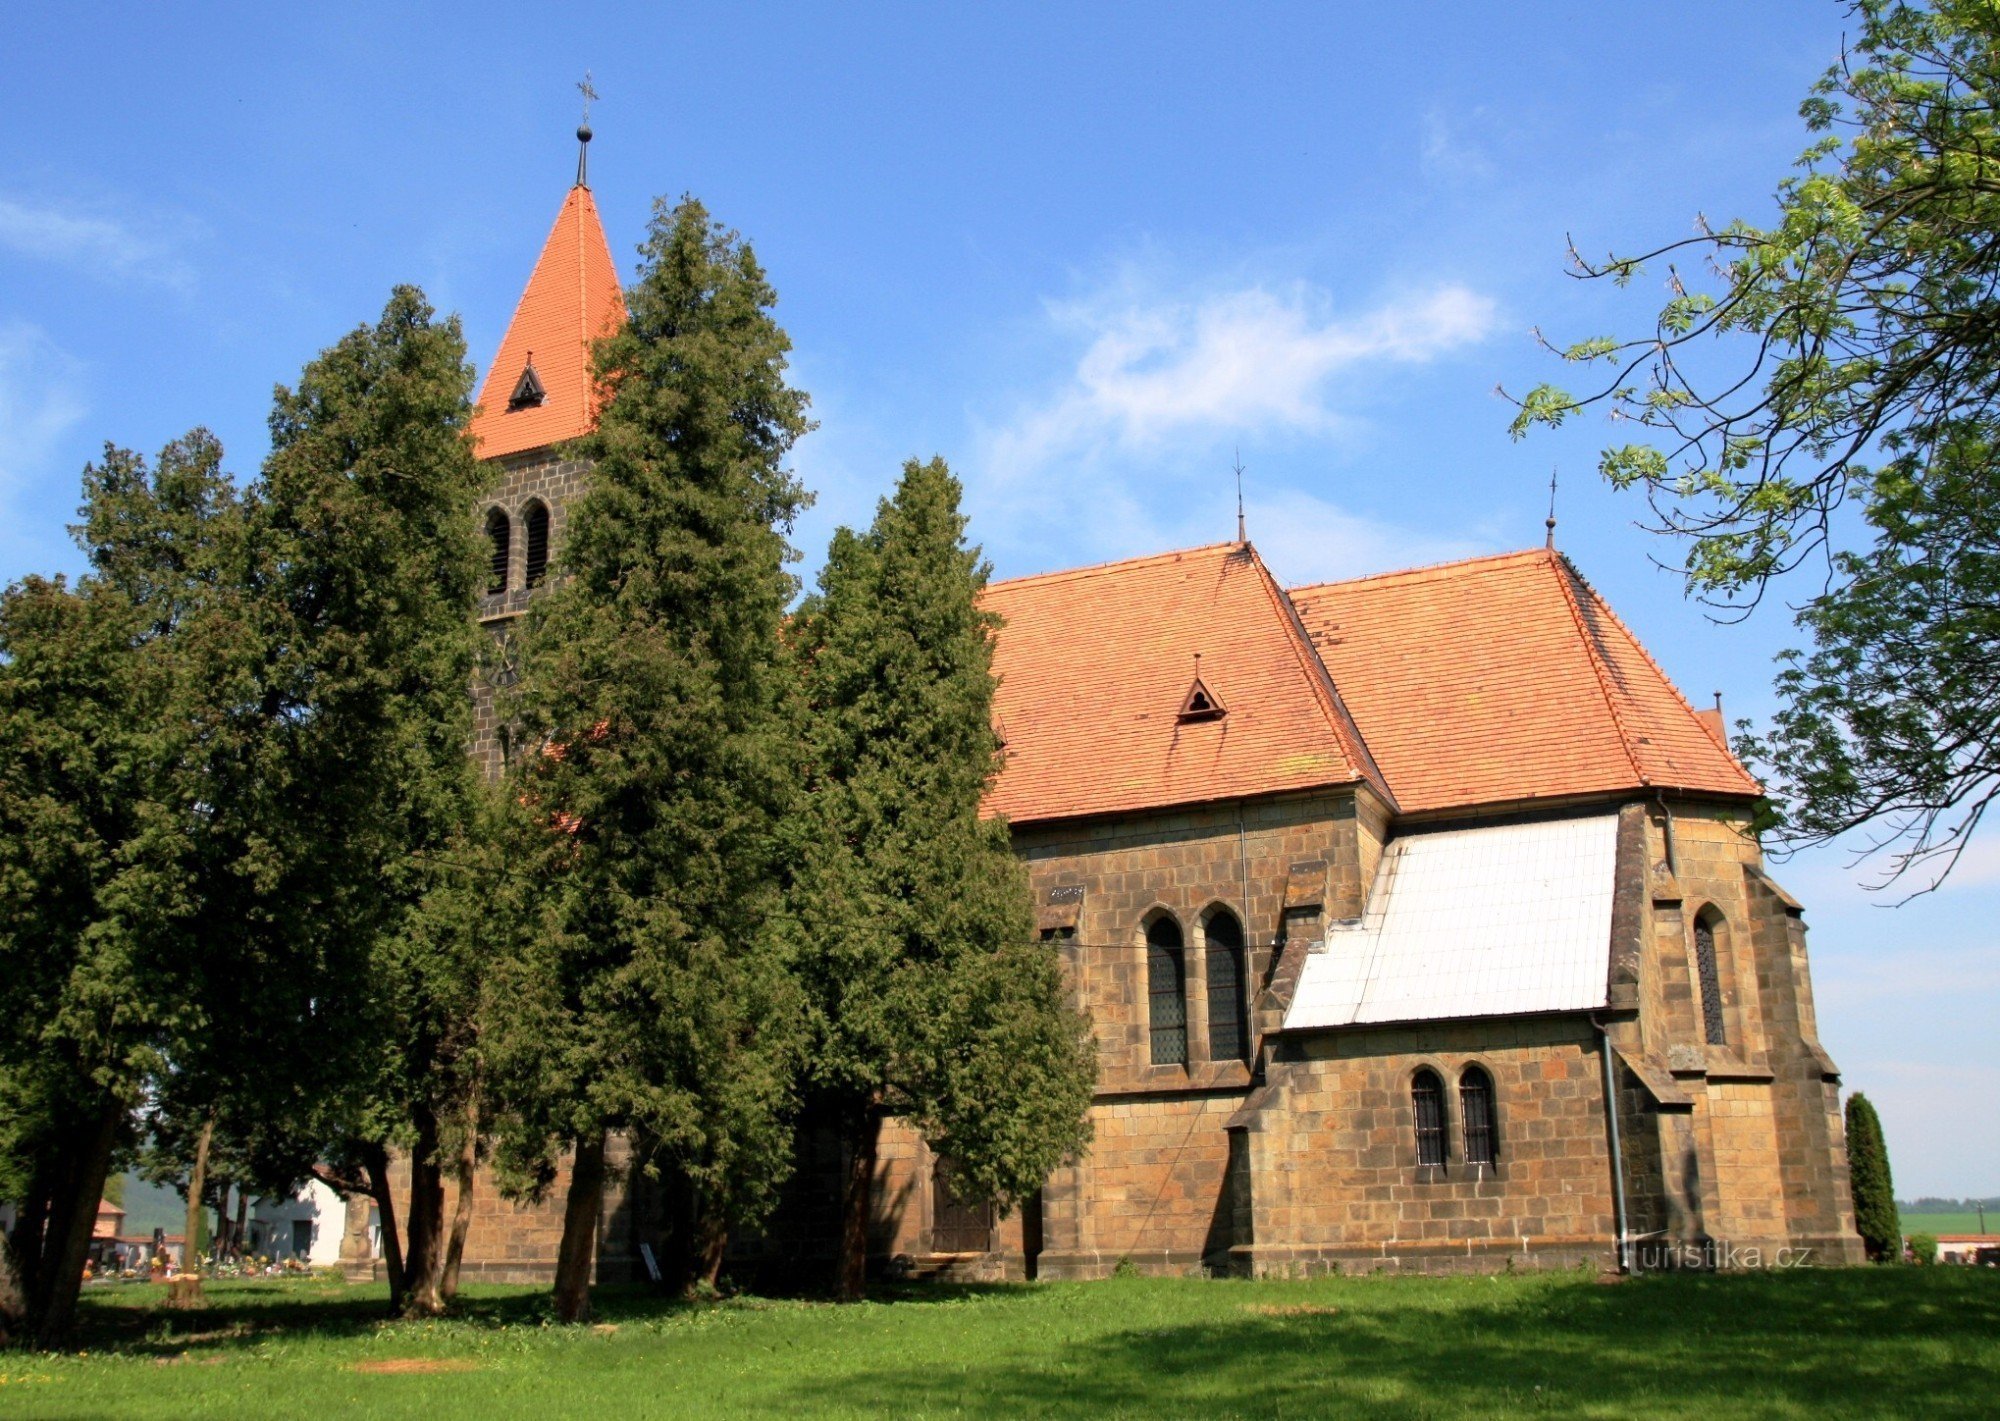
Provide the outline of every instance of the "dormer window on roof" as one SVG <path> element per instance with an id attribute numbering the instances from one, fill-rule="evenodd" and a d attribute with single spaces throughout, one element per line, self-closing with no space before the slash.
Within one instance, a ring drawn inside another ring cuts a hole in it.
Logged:
<path id="1" fill-rule="evenodd" d="M 533 363 L 531 351 L 522 373 L 509 398 L 508 405 L 509 412 L 542 406 L 546 398 L 546 391 Z"/>
<path id="2" fill-rule="evenodd" d="M 1209 721 L 1222 718 L 1227 712 L 1226 708 L 1206 685 L 1197 673 L 1185 697 L 1177 716 L 1178 721 L 1183 724 Z"/>

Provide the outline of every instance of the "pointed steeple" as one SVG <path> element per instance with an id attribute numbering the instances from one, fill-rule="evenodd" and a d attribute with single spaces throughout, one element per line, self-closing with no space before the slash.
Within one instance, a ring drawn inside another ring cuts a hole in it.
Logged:
<path id="1" fill-rule="evenodd" d="M 594 427 L 597 409 L 590 371 L 590 344 L 624 322 L 625 309 L 608 243 L 580 161 L 578 179 L 565 198 L 480 391 L 479 410 L 471 426 L 480 458 L 492 458 L 551 445 L 586 434 Z"/>

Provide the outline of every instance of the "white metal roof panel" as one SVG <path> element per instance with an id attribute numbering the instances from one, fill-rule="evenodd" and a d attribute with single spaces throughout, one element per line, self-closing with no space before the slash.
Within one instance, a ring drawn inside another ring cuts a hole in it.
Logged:
<path id="1" fill-rule="evenodd" d="M 1286 1030 L 1597 1008 L 1606 1005 L 1616 848 L 1615 815 L 1407 835 L 1386 846 L 1362 921 L 1331 926 L 1323 948 L 1308 955 L 1285 1025 Z"/>

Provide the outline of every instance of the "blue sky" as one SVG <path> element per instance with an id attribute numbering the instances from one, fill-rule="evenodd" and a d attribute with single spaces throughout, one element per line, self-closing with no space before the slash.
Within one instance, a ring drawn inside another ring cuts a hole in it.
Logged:
<path id="1" fill-rule="evenodd" d="M 0 580 L 78 565 L 66 536 L 82 466 L 106 440 L 150 451 L 196 423 L 216 429 L 244 477 L 263 456 L 270 389 L 410 280 L 464 319 L 475 361 L 488 360 L 575 167 L 576 79 L 595 74 L 591 181 L 624 271 L 655 196 L 692 192 L 751 239 L 773 278 L 819 426 L 795 460 L 820 502 L 797 531 L 809 572 L 835 523 L 864 520 L 905 456 L 943 453 L 966 481 L 973 528 L 1002 576 L 1223 539 L 1234 531 L 1232 461 L 1241 451 L 1251 536 L 1286 582 L 1322 580 L 1539 542 L 1551 466 L 1562 469 L 1559 540 L 1698 704 L 1719 688 L 1732 717 L 1768 711 L 1771 654 L 1794 641 L 1782 606 L 1733 628 L 1709 624 L 1652 561 L 1680 554 L 1632 524 L 1643 511 L 1591 473 L 1602 421 L 1512 444 L 1495 391 L 1561 375 L 1532 340 L 1640 329 L 1659 293 L 1654 277 L 1621 294 L 1563 276 L 1565 234 L 1591 252 L 1647 246 L 1687 233 L 1697 213 L 1758 219 L 1804 138 L 1796 103 L 1837 50 L 1846 15 L 1832 2 L 1600 4 L 920 6 L 486 4 L 455 15 L 407 6 L 44 6 L 11 18 L 0 62 L 0 249 Z M 2000 1135 L 1982 1128 L 2000 1085 L 1987 1048 L 2000 993 L 2000 847 L 1980 843 L 1945 890 L 1894 910 L 1835 849 L 1777 866 L 1809 911 L 1823 1038 L 1847 1077 L 1883 1109 L 1901 1194 L 2000 1193 Z"/>

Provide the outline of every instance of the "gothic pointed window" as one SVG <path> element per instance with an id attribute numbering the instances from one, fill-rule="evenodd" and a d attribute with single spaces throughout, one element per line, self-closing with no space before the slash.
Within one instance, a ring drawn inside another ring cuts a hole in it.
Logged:
<path id="1" fill-rule="evenodd" d="M 486 590 L 489 595 L 503 593 L 507 590 L 510 571 L 511 545 L 511 523 L 505 511 L 496 507 L 489 511 L 486 521 L 486 535 L 489 545 L 489 573 Z"/>
<path id="2" fill-rule="evenodd" d="M 530 589 L 538 587 L 547 577 L 550 514 L 546 506 L 537 499 L 528 505 L 523 516 L 525 535 L 525 586 Z"/>
<path id="3" fill-rule="evenodd" d="M 1246 978 L 1244 959 L 1244 935 L 1238 919 L 1226 909 L 1218 909 L 1205 922 L 1206 946 L 1204 964 L 1206 968 L 1209 1047 L 1211 1061 L 1245 1060 L 1248 1053 L 1248 1033 L 1245 1019 L 1244 984 Z"/>
<path id="4" fill-rule="evenodd" d="M 1469 1165 L 1490 1167 L 1498 1162 L 1498 1137 L 1492 1079 L 1484 1069 L 1475 1065 L 1466 1068 L 1460 1077 L 1460 1099 L 1465 1161 Z"/>
<path id="5" fill-rule="evenodd" d="M 542 405 L 546 397 L 546 391 L 532 363 L 532 352 L 509 398 L 508 408 L 510 412 Z"/>
<path id="6" fill-rule="evenodd" d="M 1718 916 L 1711 907 L 1697 915 L 1694 933 L 1695 956 L 1705 1041 L 1714 1045 L 1727 1045 L 1718 953 L 1717 932 Z"/>
<path id="7" fill-rule="evenodd" d="M 1161 916 L 1147 927 L 1147 952 L 1150 1061 L 1156 1065 L 1187 1065 L 1188 1053 L 1184 947 L 1180 927 L 1171 917 Z"/>
<path id="8" fill-rule="evenodd" d="M 1437 1074 L 1428 1068 L 1421 1068 L 1415 1074 L 1412 1081 L 1412 1093 L 1417 1161 L 1420 1166 L 1442 1168 L 1446 1162 L 1446 1148 L 1443 1085 Z"/>

